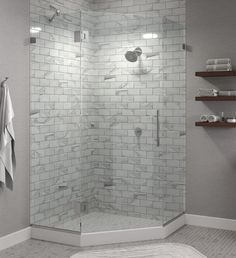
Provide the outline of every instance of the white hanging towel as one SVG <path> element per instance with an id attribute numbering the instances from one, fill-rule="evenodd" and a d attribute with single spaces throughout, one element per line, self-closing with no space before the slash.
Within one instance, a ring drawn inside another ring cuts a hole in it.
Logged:
<path id="1" fill-rule="evenodd" d="M 12 189 L 13 185 L 14 174 L 16 166 L 15 152 L 14 149 L 15 142 L 15 138 L 12 120 L 14 116 L 14 113 L 10 96 L 9 90 L 5 83 L 0 86 L 0 183 L 5 184 L 8 188 Z"/>

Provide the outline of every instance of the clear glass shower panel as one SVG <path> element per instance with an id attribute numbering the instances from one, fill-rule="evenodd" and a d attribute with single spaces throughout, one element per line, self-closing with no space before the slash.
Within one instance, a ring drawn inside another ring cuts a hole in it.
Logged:
<path id="1" fill-rule="evenodd" d="M 80 75 L 81 63 L 81 44 L 77 37 L 80 33 L 81 29 L 81 18 L 80 11 L 75 12 L 75 7 L 66 3 L 60 4 L 50 5 L 50 1 L 41 1 L 31 0 L 31 223 L 37 225 L 72 230 L 80 230 L 80 222 L 78 223 L 80 208 L 77 203 L 81 193 L 81 180 L 83 168 L 83 151 L 81 143 L 81 79 Z"/>
<path id="2" fill-rule="evenodd" d="M 160 156 L 161 163 L 160 170 L 160 174 L 164 185 L 163 202 L 164 206 L 163 215 L 163 223 L 167 223 L 185 212 L 185 188 L 186 166 L 186 123 L 185 119 L 186 115 L 186 63 L 185 24 L 185 7 L 179 11 L 178 16 L 167 16 L 163 18 L 163 49 L 162 58 L 164 61 L 163 71 L 164 79 L 161 83 L 161 88 L 163 92 L 161 101 L 162 105 L 160 120 L 162 135 L 162 141 L 163 151 Z"/>
<path id="3" fill-rule="evenodd" d="M 142 14 L 124 14 L 104 12 L 82 12 L 82 29 L 84 36 L 82 43 L 83 125 L 83 140 L 86 144 L 88 157 L 87 162 L 88 168 L 83 178 L 86 189 L 83 194 L 81 218 L 82 232 L 91 232 L 153 227 L 163 225 L 165 179 L 162 175 L 163 155 L 166 150 L 166 143 L 164 137 L 164 130 L 162 125 L 164 113 L 163 98 L 165 91 L 163 87 L 165 79 L 164 67 L 165 62 L 163 54 L 165 49 L 163 30 L 163 17 L 158 16 L 157 12 L 146 12 Z"/>

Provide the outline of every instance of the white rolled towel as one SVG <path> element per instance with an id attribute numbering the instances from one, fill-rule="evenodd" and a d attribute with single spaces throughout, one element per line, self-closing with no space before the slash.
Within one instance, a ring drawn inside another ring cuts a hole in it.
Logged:
<path id="1" fill-rule="evenodd" d="M 226 64 L 231 64 L 231 59 L 229 58 L 220 58 L 218 59 L 208 59 L 206 63 L 207 65 L 211 65 Z"/>
<path id="2" fill-rule="evenodd" d="M 207 65 L 206 67 L 207 71 L 232 71 L 232 67 L 231 64 L 219 64 L 217 65 Z"/>
<path id="3" fill-rule="evenodd" d="M 203 122 L 208 122 L 208 115 L 201 115 L 200 117 L 200 121 Z"/>
<path id="4" fill-rule="evenodd" d="M 208 121 L 211 122 L 216 122 L 220 121 L 221 118 L 218 116 L 214 115 L 210 115 L 209 117 L 208 115 Z"/>

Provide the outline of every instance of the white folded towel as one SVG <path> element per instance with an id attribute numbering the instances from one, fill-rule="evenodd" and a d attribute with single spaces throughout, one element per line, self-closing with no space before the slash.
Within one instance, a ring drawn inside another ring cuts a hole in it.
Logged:
<path id="1" fill-rule="evenodd" d="M 232 66 L 229 64 L 219 64 L 217 65 L 207 65 L 206 67 L 207 71 L 232 71 Z"/>
<path id="2" fill-rule="evenodd" d="M 14 174 L 16 165 L 15 152 L 14 153 L 15 138 L 12 120 L 14 116 L 14 113 L 8 87 L 4 84 L 0 86 L 0 182 L 4 184 L 9 188 L 12 189 L 13 183 Z"/>
<path id="3" fill-rule="evenodd" d="M 207 89 L 203 88 L 198 90 L 198 95 L 201 96 L 217 96 L 218 94 L 218 90 L 214 89 Z"/>
<path id="4" fill-rule="evenodd" d="M 229 58 L 220 58 L 218 59 L 208 59 L 206 63 L 207 65 L 211 65 L 226 64 L 231 64 L 231 59 Z"/>
<path id="5" fill-rule="evenodd" d="M 219 96 L 236 96 L 236 91 L 234 90 L 222 90 L 224 91 L 219 91 Z"/>

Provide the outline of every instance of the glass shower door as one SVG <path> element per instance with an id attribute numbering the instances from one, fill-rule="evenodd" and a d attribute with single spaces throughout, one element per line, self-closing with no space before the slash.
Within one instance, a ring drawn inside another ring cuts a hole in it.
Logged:
<path id="1" fill-rule="evenodd" d="M 163 201 L 163 224 L 167 223 L 185 212 L 185 189 L 186 167 L 186 93 L 186 61 L 185 42 L 185 21 L 181 21 L 176 17 L 167 17 L 163 17 L 163 51 L 162 55 L 165 62 L 163 69 L 163 79 L 161 88 L 163 89 L 162 101 L 161 123 L 163 134 L 163 138 L 162 142 L 166 148 L 161 158 L 162 164 L 160 168 L 160 172 L 164 186 Z"/>
<path id="2" fill-rule="evenodd" d="M 164 68 L 166 61 L 163 54 L 165 46 L 163 34 L 163 18 L 158 16 L 156 12 L 151 12 L 147 15 L 113 13 L 105 12 L 82 12 L 82 25 L 84 33 L 89 36 L 82 43 L 83 59 L 82 63 L 83 105 L 83 125 L 88 155 L 87 164 L 88 168 L 84 177 L 87 188 L 83 197 L 83 210 L 81 214 L 82 232 L 95 232 L 139 228 L 155 227 L 163 225 L 164 209 L 164 191 L 166 186 L 162 168 L 165 163 L 163 156 L 168 155 L 165 138 L 166 132 L 162 125 L 165 114 L 163 102 L 165 74 Z"/>
<path id="3" fill-rule="evenodd" d="M 31 224 L 83 232 L 97 232 L 160 226 L 176 217 L 184 211 L 185 161 L 185 56 L 182 46 L 185 40 L 185 29 L 175 17 L 160 16 L 158 12 L 121 13 L 73 11 L 62 8 L 59 16 L 56 8 L 50 7 L 47 2 L 38 7 L 37 1 L 31 0 L 31 36 L 36 38 L 36 43 L 31 45 L 31 182 Z"/>

